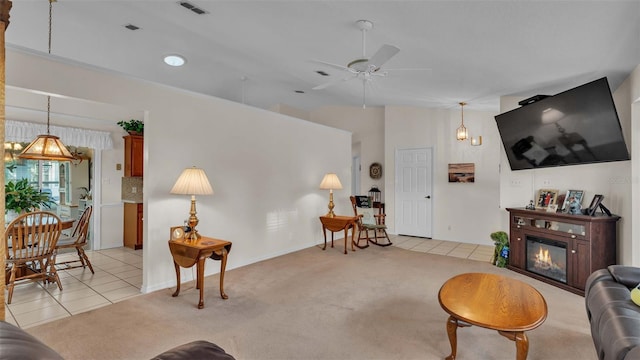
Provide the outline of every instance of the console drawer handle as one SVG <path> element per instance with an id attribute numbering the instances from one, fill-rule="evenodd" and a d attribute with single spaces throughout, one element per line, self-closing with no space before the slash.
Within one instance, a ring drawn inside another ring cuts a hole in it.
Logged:
<path id="1" fill-rule="evenodd" d="M 576 253 L 576 250 L 571 250 L 571 253 L 574 254 Z"/>

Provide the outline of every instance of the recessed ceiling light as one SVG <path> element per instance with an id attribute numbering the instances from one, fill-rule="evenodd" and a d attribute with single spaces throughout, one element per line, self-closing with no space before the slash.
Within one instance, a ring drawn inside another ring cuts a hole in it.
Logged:
<path id="1" fill-rule="evenodd" d="M 177 67 L 184 65 L 186 61 L 184 57 L 180 56 L 181 55 L 171 54 L 173 55 L 168 55 L 164 57 L 164 62 L 168 65 L 172 66 Z"/>

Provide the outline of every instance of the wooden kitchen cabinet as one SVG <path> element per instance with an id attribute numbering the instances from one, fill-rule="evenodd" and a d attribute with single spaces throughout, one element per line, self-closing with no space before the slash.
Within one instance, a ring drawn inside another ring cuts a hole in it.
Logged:
<path id="1" fill-rule="evenodd" d="M 143 203 L 124 203 L 124 246 L 137 250 L 143 247 Z"/>
<path id="2" fill-rule="evenodd" d="M 125 156 L 124 161 L 124 177 L 143 177 L 143 153 L 144 137 L 137 135 L 129 135 L 123 137 L 124 139 Z"/>

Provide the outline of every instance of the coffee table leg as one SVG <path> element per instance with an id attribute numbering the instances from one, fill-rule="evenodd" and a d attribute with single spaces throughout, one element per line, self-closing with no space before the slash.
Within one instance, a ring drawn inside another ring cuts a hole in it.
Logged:
<path id="1" fill-rule="evenodd" d="M 457 350 L 457 333 L 458 321 L 453 316 L 449 316 L 447 323 L 447 332 L 451 348 L 451 354 L 445 360 L 453 360 L 456 358 Z"/>
<path id="2" fill-rule="evenodd" d="M 516 343 L 516 360 L 526 360 L 528 353 L 529 344 L 528 342 L 528 338 L 524 332 L 512 332 L 498 331 L 501 335 L 506 337 Z"/>

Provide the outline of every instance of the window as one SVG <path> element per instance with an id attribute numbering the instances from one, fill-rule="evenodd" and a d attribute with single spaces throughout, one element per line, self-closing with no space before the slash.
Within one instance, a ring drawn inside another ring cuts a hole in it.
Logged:
<path id="1" fill-rule="evenodd" d="M 68 188 L 68 177 L 64 176 L 68 171 L 68 163 L 53 161 L 43 161 L 18 159 L 17 156 L 27 143 L 5 143 L 5 184 L 11 181 L 17 181 L 27 177 L 30 184 L 43 192 L 48 193 L 55 202 L 59 204 L 62 195 L 63 201 L 67 200 L 65 196 L 65 189 Z M 63 189 L 60 188 L 60 184 L 63 184 Z"/>

